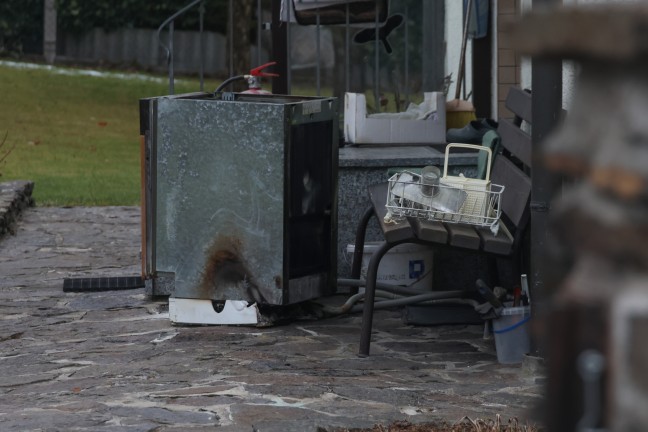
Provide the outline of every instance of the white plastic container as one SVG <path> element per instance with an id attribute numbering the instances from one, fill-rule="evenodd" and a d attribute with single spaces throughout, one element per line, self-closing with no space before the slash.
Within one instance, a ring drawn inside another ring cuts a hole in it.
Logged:
<path id="1" fill-rule="evenodd" d="M 368 114 L 365 95 L 361 93 L 345 93 L 344 118 L 344 134 L 346 142 L 356 144 L 389 145 L 436 144 L 446 144 L 446 97 L 443 92 L 429 92 L 424 94 L 424 105 L 435 111 L 424 120 L 398 118 L 398 115 L 374 116 Z"/>
<path id="2" fill-rule="evenodd" d="M 379 265 L 376 281 L 388 284 L 406 286 L 424 292 L 432 290 L 433 272 L 433 252 L 431 248 L 416 244 L 401 244 L 389 250 L 382 259 Z M 365 242 L 361 271 L 361 278 L 365 280 L 370 258 L 379 246 L 380 242 Z M 355 249 L 354 244 L 349 244 L 346 249 L 348 258 L 351 263 Z"/>
<path id="3" fill-rule="evenodd" d="M 522 362 L 525 354 L 530 353 L 530 339 L 528 329 L 528 322 L 530 318 L 530 306 L 524 306 L 522 307 L 505 307 L 500 317 L 492 320 L 493 326 L 498 362 L 502 364 L 513 364 Z"/>

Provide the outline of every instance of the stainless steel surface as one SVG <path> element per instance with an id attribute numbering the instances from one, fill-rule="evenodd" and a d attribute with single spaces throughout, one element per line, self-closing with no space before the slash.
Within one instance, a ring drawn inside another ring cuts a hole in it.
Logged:
<path id="1" fill-rule="evenodd" d="M 291 183 L 288 175 L 293 147 L 305 147 L 301 152 L 313 152 L 316 144 L 310 140 L 294 143 L 295 128 L 307 124 L 328 122 L 333 133 L 329 144 L 331 165 L 326 168 L 334 179 L 337 163 L 337 102 L 331 98 L 305 98 L 285 96 L 238 96 L 236 101 L 217 100 L 206 96 L 196 98 L 158 97 L 152 108 L 154 119 L 150 173 L 152 180 L 147 189 L 152 196 L 149 216 L 153 230 L 148 233 L 151 250 L 150 272 L 175 274 L 175 297 L 220 300 L 248 300 L 268 304 L 286 304 L 323 295 L 335 274 L 336 204 L 331 207 L 326 217 L 331 219 L 330 227 L 331 257 L 323 253 L 330 273 L 319 269 L 292 271 L 304 252 L 301 243 L 291 243 L 293 225 L 296 215 L 290 204 Z M 311 205 L 305 195 L 299 197 L 299 208 Z M 329 199 L 335 204 L 335 185 L 331 183 Z M 309 179 L 299 177 L 296 181 L 300 183 Z M 294 160 L 293 165 L 300 165 L 302 160 Z M 290 261 L 290 246 L 295 249 Z"/>
<path id="2" fill-rule="evenodd" d="M 426 166 L 421 170 L 421 175 L 422 191 L 424 195 L 429 196 L 435 196 L 439 191 L 438 187 L 441 174 L 440 169 L 435 166 Z"/>
<path id="3" fill-rule="evenodd" d="M 467 196 L 466 192 L 456 188 L 437 186 L 436 193 L 426 194 L 426 186 L 419 177 L 404 171 L 395 179 L 390 182 L 390 195 L 398 200 L 403 199 L 422 206 L 421 209 L 430 209 L 443 212 L 454 213 L 458 213 L 465 201 Z"/>
<path id="4" fill-rule="evenodd" d="M 274 120 L 284 118 L 284 106 L 267 104 L 261 108 L 258 104 L 212 101 L 181 100 L 161 98 L 158 103 L 158 135 L 157 174 L 158 204 L 156 213 L 157 225 L 157 248 L 156 267 L 158 271 L 174 272 L 176 276 L 176 296 L 196 298 L 210 296 L 208 282 L 202 280 L 219 259 L 232 260 L 230 254 L 242 256 L 249 271 L 232 269 L 234 278 L 224 277 L 222 289 L 227 298 L 236 299 L 234 291 L 247 288 L 245 284 L 255 284 L 263 293 L 264 299 L 271 303 L 279 302 L 282 295 L 281 289 L 276 289 L 274 279 L 282 274 L 283 225 L 275 222 L 283 220 L 283 124 Z M 219 258 L 218 250 L 227 250 L 227 254 Z M 252 117 L 256 122 L 249 124 Z"/>

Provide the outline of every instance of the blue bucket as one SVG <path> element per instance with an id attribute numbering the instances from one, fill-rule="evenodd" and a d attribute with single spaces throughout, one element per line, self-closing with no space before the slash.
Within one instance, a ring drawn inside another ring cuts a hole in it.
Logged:
<path id="1" fill-rule="evenodd" d="M 507 307 L 503 309 L 500 317 L 493 320 L 493 332 L 495 336 L 495 340 L 498 362 L 502 364 L 513 364 L 520 363 L 524 360 L 524 355 L 530 352 L 530 339 L 528 329 L 528 323 L 530 319 L 530 306 L 524 306 L 522 307 Z"/>

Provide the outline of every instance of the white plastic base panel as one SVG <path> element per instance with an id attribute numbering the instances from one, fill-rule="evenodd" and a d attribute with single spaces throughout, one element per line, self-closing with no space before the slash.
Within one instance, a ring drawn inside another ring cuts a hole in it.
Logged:
<path id="1" fill-rule="evenodd" d="M 249 305 L 247 301 L 243 301 L 227 300 L 222 311 L 218 313 L 214 308 L 211 300 L 201 299 L 190 299 L 169 297 L 169 313 L 170 319 L 173 323 L 184 324 L 227 325 L 254 325 L 258 324 L 258 309 L 256 304 Z"/>

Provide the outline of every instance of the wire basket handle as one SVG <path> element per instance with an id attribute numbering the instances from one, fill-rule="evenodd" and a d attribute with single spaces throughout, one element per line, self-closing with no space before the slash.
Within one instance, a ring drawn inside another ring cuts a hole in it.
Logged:
<path id="1" fill-rule="evenodd" d="M 445 159 L 444 164 L 443 177 L 446 178 L 448 169 L 449 152 L 450 148 L 463 148 L 476 150 L 483 151 L 487 152 L 488 158 L 486 176 L 485 180 L 490 180 L 490 174 L 492 158 L 492 152 L 490 148 L 485 146 L 472 144 L 454 143 L 449 143 L 445 149 Z"/>

